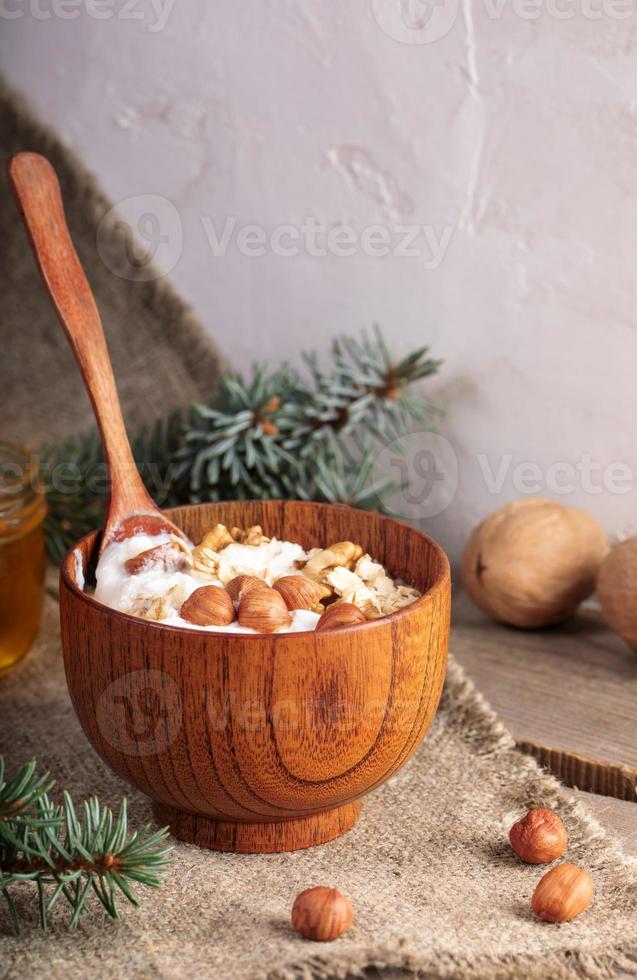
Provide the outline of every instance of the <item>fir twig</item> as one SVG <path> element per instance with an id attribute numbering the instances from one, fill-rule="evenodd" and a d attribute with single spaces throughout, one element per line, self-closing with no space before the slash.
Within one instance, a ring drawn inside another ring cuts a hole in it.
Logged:
<path id="1" fill-rule="evenodd" d="M 373 466 L 379 445 L 400 438 L 416 426 L 429 430 L 439 410 L 413 386 L 436 373 L 441 363 L 431 358 L 426 346 L 394 361 L 377 327 L 370 336 L 363 334 L 360 339 L 345 337 L 334 340 L 327 367 L 321 367 L 315 354 L 304 355 L 304 373 L 285 363 L 272 371 L 258 364 L 247 381 L 238 375 L 225 377 L 219 399 L 213 404 L 194 404 L 185 419 L 175 415 L 134 440 L 134 455 L 150 493 L 162 507 L 207 500 L 285 498 L 316 499 L 362 507 L 381 507 L 384 496 L 393 488 L 388 480 L 372 481 Z M 72 542 L 102 523 L 106 499 L 106 473 L 96 432 L 44 450 L 40 457 L 48 488 L 47 544 L 50 557 L 57 562 Z"/>
<path id="2" fill-rule="evenodd" d="M 55 805 L 47 794 L 52 785 L 47 775 L 37 777 L 35 761 L 27 762 L 9 781 L 4 778 L 4 759 L 0 755 L 0 892 L 4 898 L 16 932 L 20 933 L 20 920 L 13 894 L 17 885 L 28 882 L 37 887 L 40 926 L 46 932 L 49 913 L 59 900 L 65 900 L 71 909 L 70 930 L 76 929 L 90 893 L 95 895 L 112 918 L 118 918 L 117 897 L 119 892 L 135 905 L 139 902 L 132 888 L 133 881 L 156 888 L 161 883 L 170 849 L 162 845 L 168 833 L 167 827 L 153 833 L 149 824 L 132 833 L 128 832 L 126 800 L 123 800 L 117 815 L 94 798 L 83 804 L 81 820 L 68 793 L 64 793 L 62 805 Z"/>

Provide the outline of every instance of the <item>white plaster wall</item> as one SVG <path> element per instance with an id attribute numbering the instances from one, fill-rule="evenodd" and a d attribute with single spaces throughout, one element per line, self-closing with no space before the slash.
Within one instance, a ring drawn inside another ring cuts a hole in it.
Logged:
<path id="1" fill-rule="evenodd" d="M 418 518 L 457 556 L 469 526 L 504 501 L 534 490 L 588 508 L 612 531 L 636 528 L 637 432 L 635 247 L 637 243 L 637 21 L 632 0 L 468 0 L 442 0 L 429 27 L 444 35 L 434 42 L 416 23 L 426 11 L 421 0 L 175 0 L 57 0 L 2 0 L 0 51 L 8 78 L 81 155 L 131 222 L 149 209 L 150 195 L 166 199 L 152 205 L 168 238 L 155 256 L 238 367 L 256 358 L 294 358 L 307 346 L 325 350 L 333 334 L 380 322 L 398 354 L 425 342 L 446 362 L 430 392 L 447 410 L 440 431 L 454 449 L 441 448 L 437 495 L 415 504 L 398 497 L 397 511 Z M 215 255 L 207 239 L 211 223 L 219 234 L 226 218 L 272 230 L 313 220 L 330 228 L 384 226 L 394 246 L 403 235 L 397 226 L 426 226 L 416 240 L 419 256 L 353 254 L 283 256 L 268 246 L 261 257 L 248 256 L 233 237 L 224 255 Z M 440 514 L 453 474 L 453 452 L 458 460 L 458 491 Z M 410 444 L 410 465 L 427 441 L 418 435 Z"/>

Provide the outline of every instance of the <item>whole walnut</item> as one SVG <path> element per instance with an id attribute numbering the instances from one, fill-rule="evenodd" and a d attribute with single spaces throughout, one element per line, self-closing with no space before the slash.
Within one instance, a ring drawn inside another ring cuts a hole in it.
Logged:
<path id="1" fill-rule="evenodd" d="M 630 647 L 637 651 L 637 610 L 635 600 L 637 593 L 637 535 L 614 546 L 600 567 L 597 583 L 597 595 L 601 605 L 603 615 L 609 626 L 623 638 Z"/>
<path id="2" fill-rule="evenodd" d="M 462 562 L 462 580 L 469 594 L 478 607 L 498 621 L 525 628 L 536 628 L 558 623 L 572 614 L 581 601 L 592 593 L 600 566 L 608 551 L 608 544 L 603 530 L 590 515 L 578 509 L 540 498 L 526 498 L 507 505 L 496 511 L 477 527 L 467 543 Z"/>

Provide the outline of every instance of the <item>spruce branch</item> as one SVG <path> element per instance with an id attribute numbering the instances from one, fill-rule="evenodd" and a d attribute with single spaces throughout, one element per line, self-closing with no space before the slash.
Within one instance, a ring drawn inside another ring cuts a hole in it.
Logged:
<path id="1" fill-rule="evenodd" d="M 303 356 L 309 379 L 288 364 L 271 374 L 257 365 L 248 384 L 239 376 L 224 379 L 221 406 L 194 406 L 181 457 L 192 476 L 191 489 L 198 499 L 292 497 L 334 500 L 343 476 L 356 482 L 361 469 L 370 474 L 371 439 L 392 440 L 406 433 L 414 423 L 430 429 L 437 410 L 432 403 L 406 390 L 414 383 L 435 373 L 441 364 L 428 356 L 428 348 L 421 348 L 399 362 L 393 362 L 378 327 L 370 337 L 363 333 L 361 340 L 342 338 L 333 341 L 328 368 L 322 370 L 314 353 Z M 368 437 L 365 448 L 356 452 L 358 443 L 353 437 L 362 432 Z M 361 496 L 362 490 L 359 486 L 354 494 L 348 492 L 340 502 L 349 502 Z M 380 488 L 368 488 L 367 498 L 378 500 Z"/>
<path id="2" fill-rule="evenodd" d="M 406 389 L 412 384 L 437 372 L 441 363 L 428 357 L 428 347 L 421 348 L 397 363 L 392 360 L 379 328 L 375 325 L 371 339 L 365 332 L 360 340 L 347 337 L 335 339 L 331 349 L 331 369 L 325 372 L 320 370 L 314 356 L 305 356 L 315 387 L 308 404 L 300 405 L 301 414 L 293 404 L 288 420 L 282 420 L 281 425 L 290 431 L 288 446 L 293 447 L 322 436 L 329 430 L 346 434 L 364 425 L 366 431 L 380 439 L 399 437 L 414 420 L 427 428 L 431 427 L 433 418 L 439 410 L 421 397 L 406 397 Z M 306 452 L 312 452 L 306 443 Z"/>
<path id="3" fill-rule="evenodd" d="M 372 481 L 372 472 L 376 456 L 375 449 L 370 439 L 364 439 L 362 443 L 354 437 L 351 446 L 343 443 L 335 450 L 328 444 L 316 456 L 314 462 L 315 470 L 314 474 L 315 496 L 327 502 L 344 504 L 364 510 L 368 510 L 378 508 L 379 500 L 396 489 L 391 480 Z"/>
<path id="4" fill-rule="evenodd" d="M 384 496 L 393 488 L 389 481 L 372 482 L 372 471 L 379 444 L 399 439 L 415 426 L 431 429 L 439 409 L 413 386 L 437 373 L 441 362 L 431 358 L 425 346 L 398 360 L 393 359 L 377 326 L 370 335 L 363 333 L 360 338 L 343 337 L 334 340 L 325 367 L 313 353 L 303 355 L 302 370 L 285 363 L 273 369 L 255 364 L 249 378 L 231 374 L 223 379 L 220 395 L 214 403 L 194 404 L 185 417 L 175 415 L 134 439 L 133 452 L 149 492 L 161 507 L 209 500 L 287 498 L 325 500 L 360 507 L 381 507 Z M 47 545 L 51 559 L 58 562 L 72 542 L 102 523 L 106 500 L 106 473 L 98 438 L 95 432 L 43 450 L 40 458 L 48 489 Z"/>
<path id="5" fill-rule="evenodd" d="M 134 882 L 153 887 L 159 886 L 168 863 L 169 849 L 162 845 L 168 833 L 167 828 L 152 833 L 149 824 L 132 833 L 128 831 L 126 799 L 122 801 L 117 815 L 93 797 L 83 804 L 81 820 L 77 815 L 71 797 L 65 791 L 62 805 L 53 804 L 47 793 L 53 785 L 47 775 L 37 776 L 35 760 L 23 765 L 9 781 L 4 778 L 4 759 L 0 755 L 0 893 L 4 896 L 16 933 L 20 932 L 20 919 L 14 899 L 15 885 L 27 882 L 36 885 L 41 928 L 46 932 L 49 912 L 60 899 L 65 901 L 71 908 L 70 930 L 76 929 L 90 893 L 95 895 L 112 918 L 118 918 L 117 897 L 120 892 L 134 905 L 140 903 L 131 886 Z"/>

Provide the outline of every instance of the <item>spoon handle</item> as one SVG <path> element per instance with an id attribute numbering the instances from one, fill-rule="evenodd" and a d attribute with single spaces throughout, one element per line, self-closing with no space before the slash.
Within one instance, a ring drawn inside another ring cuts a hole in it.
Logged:
<path id="1" fill-rule="evenodd" d="M 127 436 L 109 356 L 99 315 L 92 292 L 70 237 L 65 218 L 59 183 L 53 168 L 47 159 L 37 153 L 21 152 L 11 158 L 8 168 L 9 179 L 25 223 L 33 251 L 47 289 L 79 366 L 99 425 L 110 481 L 110 498 L 107 527 L 114 528 L 130 514 L 156 513 L 156 507 L 146 490 L 136 467 Z"/>

